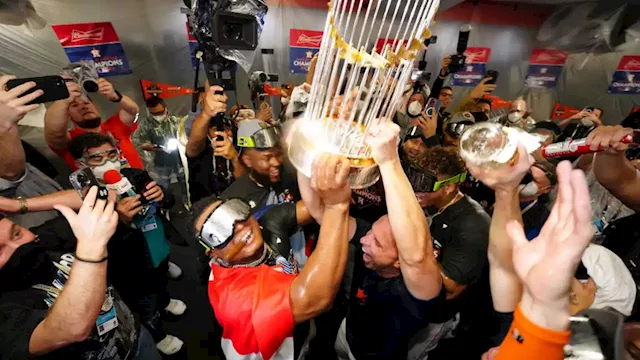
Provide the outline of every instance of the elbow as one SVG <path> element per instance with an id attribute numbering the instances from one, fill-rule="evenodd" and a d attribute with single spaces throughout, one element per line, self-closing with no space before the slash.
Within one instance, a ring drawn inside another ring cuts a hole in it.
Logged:
<path id="1" fill-rule="evenodd" d="M 88 324 L 84 324 L 73 327 L 69 330 L 69 336 L 68 338 L 70 343 L 79 343 L 85 341 L 90 335 L 93 329 L 93 323 Z"/>

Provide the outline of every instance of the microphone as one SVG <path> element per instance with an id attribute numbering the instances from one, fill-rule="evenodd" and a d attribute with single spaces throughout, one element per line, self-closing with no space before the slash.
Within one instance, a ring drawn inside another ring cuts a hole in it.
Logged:
<path id="1" fill-rule="evenodd" d="M 107 184 L 107 188 L 111 190 L 116 190 L 119 196 L 126 195 L 126 197 L 134 197 L 138 195 L 134 190 L 132 185 L 126 177 L 123 178 L 119 172 L 115 170 L 107 170 L 104 175 L 104 179 Z"/>
<path id="2" fill-rule="evenodd" d="M 586 137 L 581 139 L 571 140 L 563 142 L 549 144 L 542 147 L 541 152 L 542 156 L 547 159 L 561 157 L 582 155 L 596 152 L 600 152 L 604 150 L 600 145 L 596 151 L 591 150 L 589 145 L 586 142 Z M 629 144 L 633 143 L 633 137 L 629 135 L 621 140 L 622 143 Z"/>

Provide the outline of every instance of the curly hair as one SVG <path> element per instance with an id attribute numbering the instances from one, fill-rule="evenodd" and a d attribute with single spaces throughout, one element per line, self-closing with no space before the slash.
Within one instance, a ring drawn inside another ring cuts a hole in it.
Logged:
<path id="1" fill-rule="evenodd" d="M 98 147 L 104 144 L 109 144 L 115 147 L 115 143 L 113 139 L 109 136 L 101 133 L 92 133 L 84 133 L 74 138 L 69 142 L 68 147 L 70 153 L 75 160 L 79 159 L 83 157 L 84 153 L 90 149 Z"/>
<path id="2" fill-rule="evenodd" d="M 458 155 L 456 150 L 445 147 L 438 146 L 429 148 L 418 161 L 418 166 L 424 170 L 431 172 L 438 176 L 447 177 L 445 178 L 452 177 L 466 171 L 465 164 Z"/>

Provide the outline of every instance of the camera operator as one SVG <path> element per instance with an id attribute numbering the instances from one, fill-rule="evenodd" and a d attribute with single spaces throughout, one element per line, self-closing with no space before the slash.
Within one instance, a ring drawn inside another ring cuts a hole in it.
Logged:
<path id="1" fill-rule="evenodd" d="M 107 265 L 108 261 L 107 244 L 115 232 L 118 221 L 114 201 L 96 200 L 98 190 L 95 186 L 90 190 L 77 214 L 66 206 L 55 206 L 67 220 L 77 240 L 65 241 L 54 232 L 48 230 L 48 223 L 33 230 L 38 235 L 0 216 L 0 316 L 3 320 L 0 324 L 0 354 L 8 359 L 38 358 L 49 359 L 150 359 L 161 360 L 160 356 L 147 329 L 138 322 L 119 294 L 107 280 Z"/>
<path id="2" fill-rule="evenodd" d="M 134 143 L 139 144 L 143 150 L 155 153 L 155 171 L 158 176 L 158 184 L 164 189 L 168 191 L 171 189 L 171 176 L 175 175 L 180 185 L 180 190 L 182 197 L 182 203 L 186 207 L 188 203 L 187 190 L 184 169 L 182 165 L 179 152 L 177 146 L 178 142 L 177 137 L 177 133 L 180 122 L 180 118 L 170 113 L 164 100 L 157 96 L 153 96 L 146 100 L 147 118 L 140 122 L 139 127 L 133 135 Z"/>
<path id="3" fill-rule="evenodd" d="M 450 106 L 453 96 L 453 89 L 449 86 L 443 86 L 445 78 L 449 75 L 449 66 L 451 63 L 451 56 L 447 56 L 443 58 L 442 67 L 437 77 L 432 86 L 431 90 L 430 97 L 435 98 L 441 101 L 440 115 L 442 119 L 446 118 L 451 114 L 448 112 L 446 112 L 447 107 Z"/>
<path id="4" fill-rule="evenodd" d="M 212 86 L 207 89 L 203 103 L 203 109 L 194 121 L 186 148 L 186 153 L 189 165 L 189 184 L 190 198 L 192 203 L 210 195 L 220 195 L 234 180 L 242 175 L 245 170 L 244 166 L 238 158 L 238 153 L 233 145 L 230 131 L 218 131 L 215 126 L 211 124 L 211 119 L 220 113 L 226 112 L 228 99 L 226 95 L 215 94 L 216 91 L 224 91 L 221 86 Z M 221 157 L 225 161 L 217 161 Z M 223 140 L 218 140 L 219 136 Z"/>
<path id="5" fill-rule="evenodd" d="M 67 99 L 56 101 L 48 108 L 45 117 L 45 139 L 52 150 L 64 159 L 73 170 L 77 169 L 75 161 L 67 149 L 69 141 L 81 134 L 88 132 L 107 134 L 116 140 L 121 154 L 120 159 L 123 167 L 144 168 L 142 161 L 131 139 L 131 134 L 135 131 L 139 107 L 131 98 L 118 92 L 111 83 L 101 77 L 98 81 L 99 88 L 98 93 L 119 106 L 120 111 L 103 122 L 97 108 L 87 96 L 82 94 L 80 85 L 71 81 L 65 82 L 70 95 Z M 68 131 L 69 119 L 73 122 L 73 129 Z"/>

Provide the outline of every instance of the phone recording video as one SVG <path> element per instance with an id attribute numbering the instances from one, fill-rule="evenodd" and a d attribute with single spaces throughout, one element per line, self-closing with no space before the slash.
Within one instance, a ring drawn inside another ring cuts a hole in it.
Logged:
<path id="1" fill-rule="evenodd" d="M 89 167 L 84 167 L 72 173 L 69 177 L 71 183 L 73 187 L 78 193 L 81 198 L 84 199 L 92 186 L 98 186 L 98 193 L 97 198 L 105 200 L 108 198 L 108 190 L 104 187 L 99 184 L 96 178 L 93 173 Z"/>

